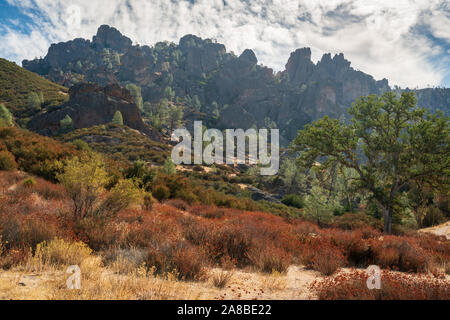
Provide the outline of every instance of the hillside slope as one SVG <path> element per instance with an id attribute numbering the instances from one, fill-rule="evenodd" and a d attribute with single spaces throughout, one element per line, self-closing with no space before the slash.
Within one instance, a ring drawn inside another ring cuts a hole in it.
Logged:
<path id="1" fill-rule="evenodd" d="M 3 103 L 9 108 L 16 118 L 21 119 L 29 117 L 38 112 L 42 107 L 56 105 L 63 103 L 68 99 L 67 88 L 56 84 L 36 74 L 18 66 L 14 63 L 0 58 L 0 103 Z M 35 93 L 39 95 L 42 93 L 44 101 L 38 108 L 31 108 L 28 103 L 28 99 L 31 93 Z"/>

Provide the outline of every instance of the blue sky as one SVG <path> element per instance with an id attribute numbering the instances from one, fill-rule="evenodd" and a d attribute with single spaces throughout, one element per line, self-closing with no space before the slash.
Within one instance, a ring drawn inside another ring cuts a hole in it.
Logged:
<path id="1" fill-rule="evenodd" d="M 105 23 L 116 27 L 136 43 L 152 45 L 158 41 L 168 40 L 176 42 L 184 35 L 190 33 L 206 38 L 213 38 L 226 45 L 228 51 L 234 51 L 237 55 L 247 48 L 254 49 L 259 62 L 276 70 L 283 70 L 290 53 L 299 47 L 311 47 L 314 61 L 318 61 L 323 53 L 329 52 L 333 54 L 343 52 L 354 68 L 373 75 L 377 79 L 388 78 L 391 85 L 395 84 L 404 87 L 450 86 L 450 2 L 441 0 L 274 0 L 149 0 L 0 0 L 0 57 L 21 63 L 22 59 L 31 59 L 45 55 L 51 43 L 70 40 L 77 37 L 91 39 L 100 25 Z"/>

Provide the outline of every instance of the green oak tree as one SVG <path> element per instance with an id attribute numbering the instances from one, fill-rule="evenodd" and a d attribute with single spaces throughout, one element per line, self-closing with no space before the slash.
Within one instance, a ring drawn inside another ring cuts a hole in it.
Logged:
<path id="1" fill-rule="evenodd" d="M 425 110 L 416 106 L 417 101 L 413 93 L 402 93 L 400 98 L 391 91 L 381 96 L 372 95 L 363 97 L 353 104 L 349 111 L 351 118 L 348 123 L 326 117 L 306 126 L 298 134 L 291 147 L 294 151 L 299 152 L 298 161 L 300 165 L 310 167 L 318 160 L 325 169 L 337 164 L 357 171 L 353 182 L 357 188 L 368 193 L 383 211 L 385 233 L 392 233 L 392 215 L 403 188 L 413 181 L 420 181 L 436 188 L 444 186 L 448 187 L 450 166 L 449 133 L 449 118 L 441 113 L 431 114 Z"/>

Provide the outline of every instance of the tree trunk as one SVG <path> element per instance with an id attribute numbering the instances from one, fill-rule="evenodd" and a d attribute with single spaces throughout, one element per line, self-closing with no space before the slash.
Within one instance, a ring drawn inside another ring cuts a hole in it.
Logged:
<path id="1" fill-rule="evenodd" d="M 384 217 L 384 233 L 387 234 L 391 234 L 392 230 L 392 209 L 383 209 Z"/>

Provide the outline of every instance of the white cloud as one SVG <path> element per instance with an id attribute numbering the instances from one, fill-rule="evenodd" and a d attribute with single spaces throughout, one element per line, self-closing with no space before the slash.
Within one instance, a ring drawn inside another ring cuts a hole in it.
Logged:
<path id="1" fill-rule="evenodd" d="M 424 36 L 413 32 L 413 27 L 426 24 L 435 36 L 450 42 L 450 21 L 448 4 L 443 0 L 381 0 L 368 2 L 363 0 L 227 0 L 225 6 L 223 0 L 172 1 L 162 0 L 143 1 L 139 0 L 63 0 L 7 0 L 9 4 L 17 7 L 33 19 L 34 25 L 30 26 L 31 33 L 27 36 L 13 29 L 7 29 L 0 37 L 0 56 L 18 61 L 45 55 L 50 43 L 69 40 L 76 37 L 91 38 L 100 24 L 111 24 L 137 43 L 151 45 L 158 41 L 168 40 L 178 42 L 179 38 L 188 33 L 213 38 L 226 45 L 227 49 L 238 54 L 248 47 L 254 50 L 260 62 L 277 70 L 283 70 L 290 53 L 297 48 L 308 46 L 312 48 L 313 58 L 317 60 L 325 52 L 338 53 L 342 51 L 355 68 L 371 74 L 377 79 L 388 78 L 392 84 L 414 87 L 440 84 L 449 68 L 448 61 L 430 63 L 430 57 L 445 52 Z M 79 29 L 67 23 L 74 20 L 67 16 L 67 9 L 71 6 L 79 6 L 83 17 Z"/>

